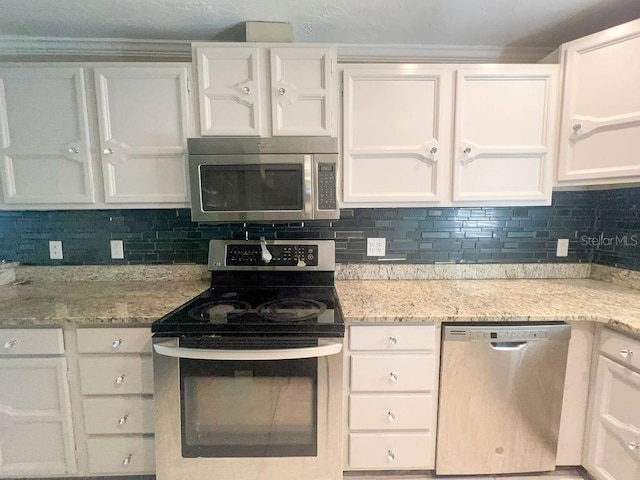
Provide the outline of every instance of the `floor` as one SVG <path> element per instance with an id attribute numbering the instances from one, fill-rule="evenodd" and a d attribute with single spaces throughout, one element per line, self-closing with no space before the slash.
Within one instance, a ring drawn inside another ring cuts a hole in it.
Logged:
<path id="1" fill-rule="evenodd" d="M 575 469 L 563 468 L 551 473 L 543 474 L 498 475 L 496 476 L 442 476 L 438 477 L 434 476 L 432 472 L 426 472 L 422 474 L 406 474 L 399 472 L 389 475 L 388 472 L 377 474 L 371 472 L 363 473 L 345 473 L 344 480 L 429 480 L 433 479 L 448 480 L 588 480 L 589 478 L 586 474 Z"/>

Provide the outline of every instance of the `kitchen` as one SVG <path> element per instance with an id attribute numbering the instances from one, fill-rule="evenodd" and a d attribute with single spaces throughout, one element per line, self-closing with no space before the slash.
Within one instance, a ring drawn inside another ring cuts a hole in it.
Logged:
<path id="1" fill-rule="evenodd" d="M 38 281 L 111 277 L 117 281 L 145 277 L 143 264 L 196 263 L 192 265 L 158 266 L 153 274 L 156 279 L 179 278 L 189 279 L 187 286 L 175 287 L 175 301 L 166 299 L 166 285 L 128 285 L 128 294 L 90 285 L 83 295 L 66 290 L 62 281 L 57 295 L 70 301 L 41 304 L 50 319 L 92 317 L 102 324 L 112 319 L 156 319 L 206 288 L 206 268 L 208 243 L 210 239 L 257 240 L 262 236 L 271 239 L 335 239 L 337 289 L 347 320 L 425 322 L 482 318 L 586 321 L 607 319 L 628 334 L 634 332 L 634 293 L 616 291 L 612 285 L 587 279 L 589 275 L 633 283 L 633 270 L 638 270 L 638 255 L 632 243 L 637 227 L 638 188 L 551 192 L 550 187 L 532 193 L 548 195 L 548 201 L 527 200 L 457 206 L 446 191 L 447 179 L 439 185 L 441 198 L 422 199 L 413 206 L 407 200 L 343 202 L 340 220 L 293 221 L 283 226 L 255 223 L 193 224 L 188 210 L 169 192 L 164 200 L 166 209 L 158 209 L 158 193 L 135 192 L 135 182 L 122 182 L 123 161 L 110 161 L 108 155 L 122 157 L 123 145 L 132 143 L 122 125 L 127 125 L 117 102 L 131 101 L 122 85 L 132 87 L 107 65 L 87 65 L 102 90 L 88 88 L 87 109 L 101 112 L 98 122 L 91 116 L 89 142 L 100 138 L 103 162 L 92 157 L 93 193 L 98 205 L 80 199 L 80 209 L 42 211 L 42 207 L 10 205 L 3 214 L 2 256 L 31 266 L 18 267 L 19 276 L 35 281 L 33 286 L 11 287 L 16 295 L 26 295 L 34 307 L 38 296 L 51 298 L 51 294 L 38 289 Z M 71 404 L 79 406 L 71 412 L 80 472 L 113 472 L 101 467 L 95 453 L 111 440 L 123 438 L 85 429 L 87 405 L 109 397 L 71 387 Z M 83 329 L 65 329 L 65 353 L 73 377 L 74 363 L 85 358 L 97 362 L 105 352 L 94 351 L 76 335 Z M 445 134 L 436 145 L 427 145 L 425 158 L 435 146 L 439 165 L 447 165 L 449 142 Z M 480 281 L 446 283 L 414 282 L 418 279 L 496 278 L 493 288 Z M 368 238 L 384 238 L 386 252 L 378 258 L 367 255 Z M 561 278 L 541 285 L 539 293 L 533 286 L 500 278 Z M 49 240 L 62 240 L 62 260 L 49 260 Z M 627 177 L 599 172 L 609 183 L 633 182 L 632 167 Z M 148 364 L 148 353 L 134 350 L 123 353 L 127 359 Z M 121 240 L 124 259 L 111 258 L 109 242 Z M 559 305 L 561 298 L 583 299 L 579 286 L 591 293 L 582 304 Z M 556 256 L 557 239 L 570 238 L 567 256 Z M 26 304 L 12 310 L 13 318 L 33 317 Z M 97 312 L 81 298 L 101 298 L 102 312 Z M 589 239 L 625 237 L 630 241 L 595 244 Z M 163 159 L 176 158 L 176 145 L 164 145 Z M 145 389 L 132 395 L 136 400 L 149 401 L 148 380 Z M 84 154 L 81 143 L 67 146 L 72 156 Z M 407 279 L 398 284 L 375 283 L 382 273 L 386 279 Z M 439 83 L 444 86 L 453 72 L 441 69 Z M 167 77 L 182 85 L 182 73 L 167 72 Z M 110 177 L 103 184 L 99 181 L 101 164 Z M 102 210 L 120 204 L 128 206 L 136 202 L 138 210 L 125 208 Z M 401 293 L 411 286 L 418 288 L 409 300 Z M 127 467 L 139 458 L 123 452 Z M 141 150 L 126 152 L 130 158 L 150 153 Z M 351 78 L 357 79 L 362 67 L 351 67 Z M 428 470 L 434 468 L 423 459 L 417 469 Z M 628 268 L 622 273 L 606 269 L 608 265 Z M 143 300 L 145 296 L 161 304 L 152 308 Z M 434 72 L 421 72 L 432 85 Z M 111 138 L 106 136 L 108 121 L 113 121 Z M 434 162 L 422 161 L 425 169 L 433 169 Z M 591 322 L 585 337 L 596 333 Z M 390 298 L 377 288 L 397 293 Z M 147 441 L 151 431 L 140 429 Z M 345 149 L 352 157 L 363 153 Z M 449 123 L 451 116 L 440 123 L 441 128 Z M 86 184 L 70 185 L 82 191 Z M 59 348 L 52 359 L 61 360 Z M 582 180 L 583 185 L 603 180 Z M 518 298 L 503 304 L 501 298 Z M 361 118 L 353 126 L 367 124 Z M 149 464 L 137 472 L 149 472 Z M 438 353 L 429 346 L 427 355 Z M 351 185 L 369 185 L 369 180 Z M 578 448 L 572 444 L 574 459 Z M 114 109 L 109 119 L 107 107 Z M 580 460 L 566 465 L 582 465 Z"/>

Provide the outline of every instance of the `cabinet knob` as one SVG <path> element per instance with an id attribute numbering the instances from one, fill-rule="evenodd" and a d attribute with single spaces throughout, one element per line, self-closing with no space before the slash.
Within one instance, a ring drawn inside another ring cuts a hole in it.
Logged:
<path id="1" fill-rule="evenodd" d="M 576 132 L 582 128 L 582 125 L 580 124 L 574 124 L 572 128 L 574 131 L 575 132 Z"/>
<path id="2" fill-rule="evenodd" d="M 131 462 L 132 458 L 132 454 L 130 454 L 126 457 L 125 457 L 122 463 L 123 466 L 128 466 Z"/>
<path id="3" fill-rule="evenodd" d="M 75 147 L 70 147 L 68 150 L 69 153 L 74 154 L 78 154 L 79 152 L 79 150 Z"/>
<path id="4" fill-rule="evenodd" d="M 123 375 L 118 376 L 115 381 L 116 384 L 122 384 L 124 380 L 126 375 L 125 374 L 121 374 Z"/>
<path id="5" fill-rule="evenodd" d="M 633 451 L 638 450 L 640 449 L 640 442 L 628 442 L 627 445 L 629 449 Z"/>
<path id="6" fill-rule="evenodd" d="M 250 87 L 246 86 L 242 88 L 242 90 L 244 94 L 249 94 L 251 91 Z"/>
<path id="7" fill-rule="evenodd" d="M 433 154 L 437 153 L 438 150 L 437 147 L 433 147 L 430 149 L 430 153 Z"/>
<path id="8" fill-rule="evenodd" d="M 13 339 L 15 340 L 6 341 L 3 345 L 3 348 L 8 349 L 12 348 L 17 344 L 17 340 Z"/>
<path id="9" fill-rule="evenodd" d="M 396 373 L 392 372 L 390 374 L 390 381 L 395 382 L 398 380 L 398 375 Z"/>
<path id="10" fill-rule="evenodd" d="M 281 95 L 285 95 L 286 91 L 286 89 L 281 87 L 281 88 L 278 89 L 278 93 Z"/>
<path id="11" fill-rule="evenodd" d="M 114 350 L 119 348 L 120 347 L 122 343 L 122 339 L 117 339 L 112 343 L 112 347 Z"/>
<path id="12" fill-rule="evenodd" d="M 396 337 L 394 336 L 390 336 L 388 340 L 390 345 L 396 345 L 398 341 Z"/>
<path id="13" fill-rule="evenodd" d="M 625 348 L 620 350 L 620 354 L 623 358 L 628 359 L 632 357 L 634 353 L 633 350 Z"/>
<path id="14" fill-rule="evenodd" d="M 388 460 L 391 461 L 395 460 L 395 455 L 393 451 L 392 450 L 388 450 Z"/>
<path id="15" fill-rule="evenodd" d="M 126 414 L 118 420 L 118 425 L 120 426 L 124 426 L 126 423 L 128 419 L 128 414 Z"/>
<path id="16" fill-rule="evenodd" d="M 387 416 L 389 422 L 391 422 L 395 420 L 396 418 L 396 416 L 394 412 L 390 411 L 388 411 Z"/>
<path id="17" fill-rule="evenodd" d="M 467 155 L 471 153 L 471 149 L 470 147 L 466 147 L 463 151 L 463 153 L 467 154 Z"/>
<path id="18" fill-rule="evenodd" d="M 110 148 L 104 148 L 103 150 L 103 154 L 108 155 L 109 155 L 113 154 L 113 150 Z"/>

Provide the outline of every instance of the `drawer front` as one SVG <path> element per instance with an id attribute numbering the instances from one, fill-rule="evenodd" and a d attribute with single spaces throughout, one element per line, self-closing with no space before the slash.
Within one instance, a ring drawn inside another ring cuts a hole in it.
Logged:
<path id="1" fill-rule="evenodd" d="M 426 394 L 388 395 L 378 395 L 356 394 L 349 397 L 349 425 L 351 430 L 428 430 L 433 431 L 433 396 Z"/>
<path id="2" fill-rule="evenodd" d="M 77 330 L 77 345 L 79 353 L 151 353 L 151 332 L 149 328 L 82 328 Z"/>
<path id="3" fill-rule="evenodd" d="M 354 468 L 392 470 L 403 468 L 417 468 L 428 469 L 433 468 L 431 449 L 432 436 L 428 433 L 412 434 L 377 434 L 355 433 L 349 435 L 349 467 Z"/>
<path id="4" fill-rule="evenodd" d="M 80 374 L 81 392 L 85 395 L 109 395 L 132 394 L 153 394 L 153 382 L 152 361 L 150 356 L 139 357 L 135 356 L 114 356 L 112 357 L 84 357 L 80 359 Z"/>
<path id="5" fill-rule="evenodd" d="M 121 397 L 113 398 L 84 398 L 83 403 L 86 432 L 90 434 L 152 434 L 154 430 L 154 409 L 152 398 Z"/>
<path id="6" fill-rule="evenodd" d="M 64 353 L 64 345 L 62 329 L 56 328 L 51 329 L 0 329 L 0 356 L 9 355 L 55 355 Z"/>
<path id="7" fill-rule="evenodd" d="M 351 351 L 366 350 L 384 350 L 391 351 L 414 350 L 433 350 L 435 343 L 435 327 L 432 325 L 388 325 L 378 326 L 365 325 L 361 326 L 351 326 L 349 347 Z"/>
<path id="8" fill-rule="evenodd" d="M 603 330 L 601 335 L 600 344 L 600 351 L 612 357 L 616 362 L 635 369 L 640 370 L 640 342 L 628 338 L 624 336 L 608 330 Z"/>
<path id="9" fill-rule="evenodd" d="M 413 355 L 405 354 L 371 355 L 359 354 L 351 356 L 351 390 L 355 392 L 360 391 L 379 391 L 383 392 L 404 391 L 433 391 L 435 382 L 435 356 L 428 354 L 417 354 Z"/>
<path id="10" fill-rule="evenodd" d="M 89 469 L 92 474 L 117 474 L 126 475 L 134 473 L 153 473 L 155 469 L 155 454 L 153 437 L 111 437 L 109 438 L 91 438 L 87 440 L 88 446 Z"/>

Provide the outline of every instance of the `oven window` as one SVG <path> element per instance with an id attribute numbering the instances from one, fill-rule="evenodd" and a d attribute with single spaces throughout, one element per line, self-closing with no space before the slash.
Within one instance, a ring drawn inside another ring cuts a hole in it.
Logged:
<path id="1" fill-rule="evenodd" d="M 200 170 L 202 201 L 202 210 L 207 211 L 260 211 L 283 210 L 303 210 L 303 166 L 299 164 L 263 164 L 261 165 L 201 165 Z"/>
<path id="2" fill-rule="evenodd" d="M 180 359 L 182 427 L 182 457 L 270 457 L 317 456 L 317 358 L 309 359 L 266 361 L 217 361 Z"/>

